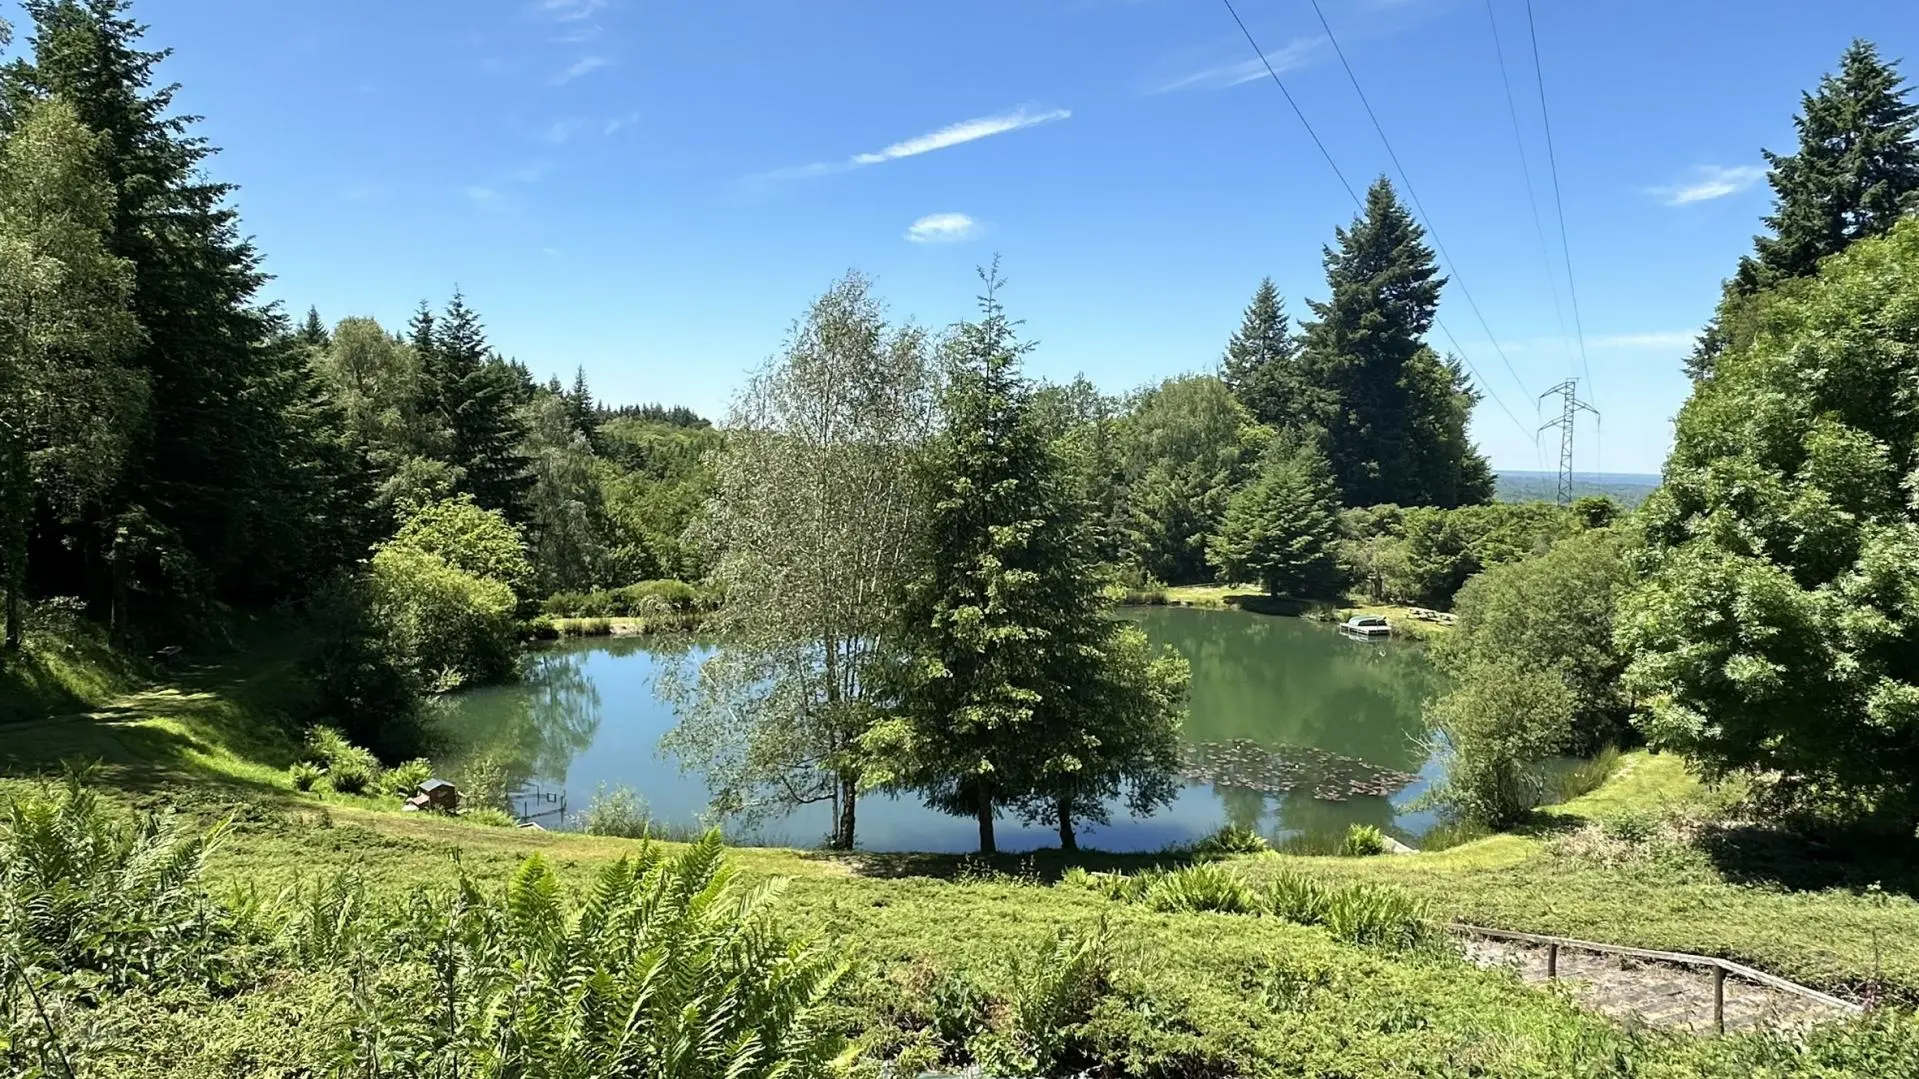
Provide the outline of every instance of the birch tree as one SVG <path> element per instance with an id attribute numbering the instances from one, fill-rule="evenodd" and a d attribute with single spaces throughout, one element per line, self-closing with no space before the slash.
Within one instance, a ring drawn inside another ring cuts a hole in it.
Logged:
<path id="1" fill-rule="evenodd" d="M 714 559 L 711 579 L 727 596 L 715 626 L 728 645 L 678 684 L 683 720 L 667 741 L 687 767 L 706 773 L 719 812 L 749 818 L 805 804 L 831 804 L 831 846 L 847 850 L 854 842 L 860 779 L 859 738 L 889 706 L 884 675 L 894 661 L 896 612 L 921 520 L 908 467 L 933 426 L 938 378 L 927 334 L 916 326 L 890 326 L 867 278 L 851 272 L 815 301 L 778 356 L 752 377 L 733 403 L 722 450 L 714 457 L 715 491 L 694 531 Z"/>

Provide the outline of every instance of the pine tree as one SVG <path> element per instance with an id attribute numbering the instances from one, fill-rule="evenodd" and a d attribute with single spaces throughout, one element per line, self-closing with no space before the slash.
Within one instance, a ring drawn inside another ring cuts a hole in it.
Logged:
<path id="1" fill-rule="evenodd" d="M 1221 367 L 1221 379 L 1258 422 L 1277 428 L 1311 422 L 1311 411 L 1303 396 L 1298 367 L 1298 349 L 1283 302 L 1271 278 L 1263 278 L 1244 314 L 1242 325 L 1227 344 Z"/>
<path id="2" fill-rule="evenodd" d="M 1838 73 L 1825 75 L 1813 92 L 1804 94 L 1794 123 L 1799 147 L 1792 155 L 1765 151 L 1774 198 L 1773 210 L 1763 220 L 1770 233 L 1755 237 L 1755 253 L 1742 258 L 1733 278 L 1726 282 L 1722 302 L 1685 364 L 1695 381 L 1710 376 L 1720 351 L 1750 336 L 1754 322 L 1747 310 L 1751 296 L 1814 273 L 1820 260 L 1841 251 L 1862 238 L 1883 234 L 1919 204 L 1919 111 L 1894 61 L 1883 61 L 1873 43 L 1855 39 L 1842 56 Z"/>
<path id="3" fill-rule="evenodd" d="M 1324 258 L 1331 295 L 1324 301 L 1308 301 L 1318 320 L 1307 326 L 1301 364 L 1305 377 L 1324 398 L 1324 447 L 1336 486 L 1345 505 L 1449 505 L 1459 497 L 1458 490 L 1434 489 L 1434 478 L 1480 472 L 1464 430 L 1470 395 L 1463 402 L 1452 380 L 1435 378 L 1434 357 L 1423 341 L 1435 318 L 1443 281 L 1421 228 L 1396 198 L 1389 182 L 1382 177 L 1369 189 L 1363 214 L 1349 227 L 1336 231 L 1337 248 L 1326 248 Z M 1431 438 L 1434 429 L 1449 437 Z"/>
<path id="4" fill-rule="evenodd" d="M 1177 736 L 1177 713 L 1165 706 L 1164 680 L 1123 665 L 1129 655 L 1107 610 L 1083 500 L 1033 406 L 1033 391 L 1018 369 L 1029 344 L 1018 342 L 997 296 L 998 274 L 988 271 L 981 319 L 963 326 L 953 344 L 956 371 L 944 406 L 945 425 L 920 464 L 927 515 L 917 573 L 902 608 L 903 644 L 909 658 L 901 719 L 876 725 L 867 742 L 875 759 L 868 780 L 922 792 L 933 807 L 977 820 L 981 853 L 996 853 L 994 819 L 1002 808 L 1053 807 L 1064 845 L 1073 843 L 1072 817 L 1099 805 L 1093 794 L 1128 776 L 1150 802 L 1169 792 L 1164 765 L 1167 740 Z M 1102 724 L 1123 722 L 1098 702 L 1116 707 L 1106 686 L 1162 696 L 1126 698 L 1149 733 L 1101 739 Z"/>
<path id="5" fill-rule="evenodd" d="M 1268 449 L 1257 477 L 1233 498 L 1221 529 L 1209 545 L 1207 556 L 1226 582 L 1257 582 L 1268 595 L 1307 599 L 1330 598 L 1337 590 L 1338 579 L 1339 505 L 1324 458 L 1310 442 L 1281 437 Z"/>

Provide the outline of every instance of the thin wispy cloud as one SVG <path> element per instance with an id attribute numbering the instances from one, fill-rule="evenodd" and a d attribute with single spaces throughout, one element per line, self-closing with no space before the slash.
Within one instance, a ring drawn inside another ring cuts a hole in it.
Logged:
<path id="1" fill-rule="evenodd" d="M 608 0 L 539 0 L 538 9 L 541 14 L 559 21 L 568 22 L 580 21 L 590 18 L 608 6 Z"/>
<path id="2" fill-rule="evenodd" d="M 625 128 L 632 126 L 640 120 L 640 113 L 636 111 L 629 113 L 622 117 L 618 117 L 607 120 L 602 127 L 602 135 L 610 136 Z"/>
<path id="3" fill-rule="evenodd" d="M 1765 167 L 1754 165 L 1729 166 L 1705 165 L 1694 167 L 1679 183 L 1650 187 L 1648 191 L 1668 206 L 1682 206 L 1716 199 L 1743 192 L 1765 177 Z"/>
<path id="4" fill-rule="evenodd" d="M 1155 83 L 1148 89 L 1152 94 L 1181 90 L 1219 90 L 1268 77 L 1268 64 L 1274 73 L 1282 74 L 1305 66 L 1316 59 L 1329 40 L 1323 36 L 1296 38 L 1283 46 L 1265 53 L 1263 61 L 1256 57 L 1219 64 Z"/>
<path id="5" fill-rule="evenodd" d="M 612 65 L 613 61 L 603 56 L 589 55 L 578 60 L 555 75 L 551 81 L 554 86 L 564 85 L 593 72 Z"/>
<path id="6" fill-rule="evenodd" d="M 464 187 L 463 192 L 468 199 L 477 206 L 490 208 L 498 205 L 501 199 L 501 192 L 496 188 L 486 185 L 475 184 Z"/>
<path id="7" fill-rule="evenodd" d="M 1069 118 L 1071 110 L 1060 108 L 1037 110 L 1022 106 L 1009 112 L 966 120 L 894 143 L 879 150 L 856 154 L 842 162 L 819 162 L 778 168 L 746 177 L 749 183 L 760 184 L 809 178 L 842 172 L 924 154 L 1005 133 Z"/>
<path id="8" fill-rule="evenodd" d="M 604 31 L 597 25 L 589 24 L 577 26 L 556 34 L 549 38 L 550 42 L 556 44 L 581 44 L 598 38 Z"/>
<path id="9" fill-rule="evenodd" d="M 945 212 L 926 215 L 913 222 L 904 234 L 904 238 L 914 243 L 942 243 L 959 242 L 975 238 L 979 232 L 979 224 L 965 213 Z"/>
<path id="10" fill-rule="evenodd" d="M 1009 113 L 963 121 L 910 139 L 895 143 L 877 152 L 857 154 L 852 160 L 856 165 L 868 165 L 917 155 L 1016 130 L 1070 117 L 1070 110 L 1056 108 L 1033 113 L 1022 107 Z"/>
<path id="11" fill-rule="evenodd" d="M 1697 340 L 1698 332 L 1694 330 L 1679 330 L 1605 335 L 1589 338 L 1587 343 L 1590 348 L 1611 349 L 1664 349 L 1690 346 Z"/>
<path id="12" fill-rule="evenodd" d="M 380 199 L 385 193 L 385 187 L 377 183 L 367 182 L 362 182 L 347 186 L 340 191 L 340 196 L 343 200 L 355 202 L 366 202 Z"/>

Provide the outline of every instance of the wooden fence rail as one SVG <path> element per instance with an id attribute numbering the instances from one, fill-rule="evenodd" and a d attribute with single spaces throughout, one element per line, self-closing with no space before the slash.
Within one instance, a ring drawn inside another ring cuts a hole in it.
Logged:
<path id="1" fill-rule="evenodd" d="M 1449 928 L 1457 934 L 1543 946 L 1547 951 L 1547 977 L 1556 979 L 1559 949 L 1566 948 L 1600 954 L 1616 955 L 1678 965 L 1709 968 L 1713 971 L 1715 1028 L 1724 1034 L 1724 985 L 1726 977 L 1730 975 L 1807 999 L 1848 1014 L 1858 1014 L 1864 1011 L 1863 1005 L 1826 994 L 1783 978 L 1722 958 L 1694 954 L 1662 951 L 1539 934 L 1489 928 L 1462 923 L 1452 923 Z"/>

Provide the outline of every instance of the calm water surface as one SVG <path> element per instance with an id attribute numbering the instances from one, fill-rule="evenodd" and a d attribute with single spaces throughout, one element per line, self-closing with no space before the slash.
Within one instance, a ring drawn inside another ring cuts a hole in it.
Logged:
<path id="1" fill-rule="evenodd" d="M 1414 840 L 1433 824 L 1431 816 L 1405 808 L 1432 780 L 1435 768 L 1424 745 L 1419 705 L 1435 686 L 1423 649 L 1407 644 L 1347 640 L 1329 627 L 1296 619 L 1223 611 L 1153 608 L 1128 611 L 1156 643 L 1175 647 L 1191 661 L 1193 679 L 1186 727 L 1189 783 L 1172 805 L 1143 820 L 1115 808 L 1111 824 L 1082 826 L 1081 844 L 1113 851 L 1144 851 L 1201 837 L 1231 821 L 1276 839 L 1302 831 L 1334 831 L 1365 822 Z M 515 777 L 552 800 L 529 800 L 521 810 L 585 809 L 599 785 L 632 787 L 644 797 L 657 820 L 694 825 L 708 804 L 705 786 L 659 750 L 660 738 L 677 720 L 654 690 L 660 673 L 709 654 L 709 647 L 644 638 L 604 638 L 558 644 L 529 655 L 522 683 L 462 693 L 443 702 L 445 727 L 465 755 L 490 754 L 506 760 Z M 869 795 L 859 807 L 858 845 L 871 850 L 967 851 L 977 845 L 974 822 L 929 811 L 913 799 Z M 805 807 L 739 838 L 800 846 L 816 845 L 828 830 L 827 808 Z M 998 839 L 1003 851 L 1056 845 L 1055 832 L 1002 817 Z"/>

